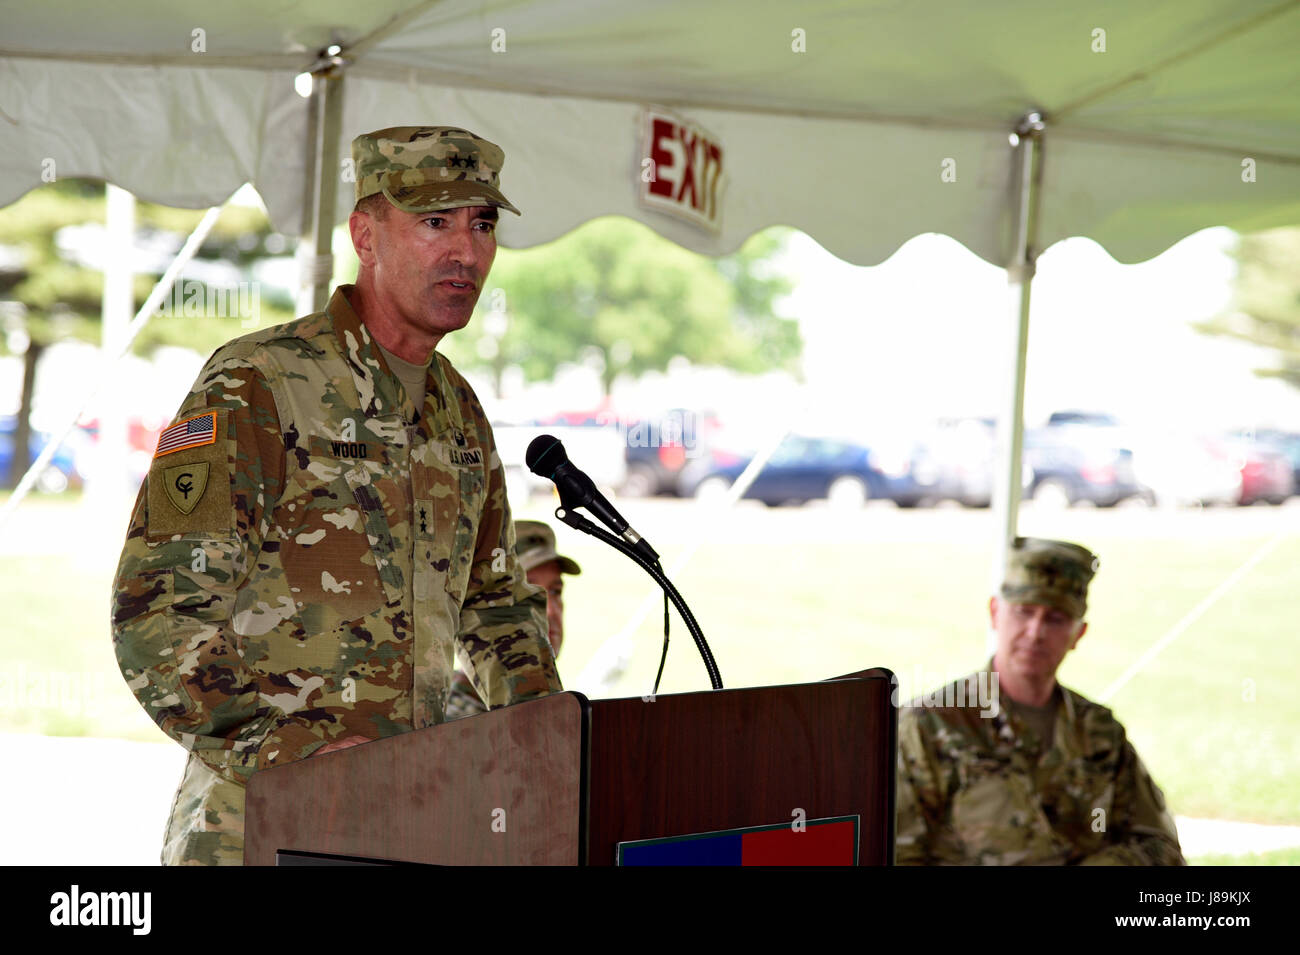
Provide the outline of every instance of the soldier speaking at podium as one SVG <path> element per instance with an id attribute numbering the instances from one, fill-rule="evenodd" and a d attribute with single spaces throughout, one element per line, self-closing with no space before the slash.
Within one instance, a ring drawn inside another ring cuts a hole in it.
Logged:
<path id="1" fill-rule="evenodd" d="M 213 353 L 163 436 L 135 505 L 115 584 L 112 611 L 113 642 L 123 676 L 151 719 L 191 752 L 166 831 L 162 860 L 168 864 L 239 864 L 243 859 L 244 784 L 255 771 L 442 722 L 458 648 L 490 705 L 504 705 L 561 690 L 546 632 L 543 593 L 526 582 L 518 565 L 503 472 L 487 419 L 472 389 L 435 347 L 444 335 L 466 326 L 495 256 L 498 209 L 519 213 L 499 190 L 503 150 L 461 128 L 395 127 L 360 136 L 353 143 L 357 205 L 348 222 L 360 265 L 356 285 L 338 287 L 323 312 L 233 340 Z"/>

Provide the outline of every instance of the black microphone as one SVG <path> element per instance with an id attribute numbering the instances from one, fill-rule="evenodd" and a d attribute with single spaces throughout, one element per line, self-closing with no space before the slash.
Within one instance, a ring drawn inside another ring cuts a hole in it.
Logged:
<path id="1" fill-rule="evenodd" d="M 570 461 L 560 440 L 551 435 L 537 436 L 529 445 L 526 452 L 526 463 L 532 473 L 553 481 L 558 489 L 562 505 L 568 509 L 583 507 L 651 561 L 659 561 L 659 555 L 628 523 L 601 493 L 591 479 Z"/>

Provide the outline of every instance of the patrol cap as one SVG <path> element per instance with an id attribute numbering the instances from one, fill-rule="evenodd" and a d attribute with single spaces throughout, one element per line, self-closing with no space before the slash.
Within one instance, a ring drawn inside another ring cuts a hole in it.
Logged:
<path id="1" fill-rule="evenodd" d="M 417 213 L 474 206 L 498 206 L 519 215 L 519 210 L 506 199 L 499 189 L 499 177 L 504 161 L 504 152 L 500 147 L 462 128 L 446 126 L 404 126 L 387 128 L 357 136 L 352 143 L 356 201 L 382 193 L 392 205 L 406 212 Z"/>
<path id="2" fill-rule="evenodd" d="M 516 552 L 519 564 L 525 572 L 551 561 L 558 561 L 562 573 L 577 575 L 581 573 L 579 566 L 573 559 L 557 554 L 555 534 L 546 523 L 530 520 L 519 520 L 515 522 L 516 540 Z"/>
<path id="3" fill-rule="evenodd" d="M 1016 537 L 1008 555 L 1005 578 L 1001 588 L 1001 597 L 1013 603 L 1041 604 L 1059 609 L 1079 620 L 1085 616 L 1088 585 L 1099 567 L 1099 558 L 1080 545 L 1058 540 Z"/>

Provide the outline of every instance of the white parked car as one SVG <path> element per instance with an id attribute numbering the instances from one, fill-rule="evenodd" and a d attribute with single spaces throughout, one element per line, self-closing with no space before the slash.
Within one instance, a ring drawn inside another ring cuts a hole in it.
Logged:
<path id="1" fill-rule="evenodd" d="M 550 434 L 561 441 L 571 462 L 587 474 L 606 496 L 613 497 L 613 489 L 621 485 L 627 477 L 624 439 L 617 427 L 579 427 L 552 425 L 514 425 L 493 423 L 493 430 L 498 452 L 506 471 L 507 495 L 517 508 L 535 493 L 549 494 L 554 485 L 548 480 L 529 471 L 526 464 L 526 449 L 538 435 Z"/>

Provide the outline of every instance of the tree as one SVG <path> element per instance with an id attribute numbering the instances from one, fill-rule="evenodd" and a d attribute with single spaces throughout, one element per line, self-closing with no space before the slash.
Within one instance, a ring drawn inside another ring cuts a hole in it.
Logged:
<path id="1" fill-rule="evenodd" d="M 802 349 L 796 321 L 774 313 L 775 301 L 790 291 L 790 282 L 773 271 L 772 262 L 784 244 L 785 231 L 772 229 L 754 235 L 738 253 L 715 260 L 690 252 L 632 220 L 610 217 L 591 221 L 558 241 L 527 251 L 500 250 L 472 323 L 465 331 L 444 339 L 442 347 L 458 366 L 488 370 L 494 375 L 499 393 L 501 373 L 509 366 L 520 366 L 528 380 L 551 379 L 560 363 L 580 361 L 586 353 L 598 355 L 606 395 L 619 375 L 665 369 L 670 359 L 682 355 L 694 363 L 719 365 L 750 373 L 792 366 Z"/>
<path id="2" fill-rule="evenodd" d="M 36 366 L 45 350 L 58 341 L 71 338 L 100 343 L 103 272 L 77 262 L 60 247 L 59 236 L 64 229 L 105 220 L 104 184 L 85 180 L 63 180 L 34 190 L 0 212 L 0 272 L 0 301 L 11 303 L 4 312 L 8 334 L 0 338 L 0 354 L 13 332 L 26 341 L 21 399 L 14 442 L 15 450 L 26 446 L 30 433 L 29 419 Z M 267 246 L 292 249 L 291 241 L 274 235 L 264 214 L 256 208 L 227 205 L 196 259 L 224 260 L 243 273 L 267 253 Z M 237 315 L 181 315 L 154 317 L 133 344 L 133 352 L 144 355 L 163 344 L 180 345 L 206 352 L 248 330 Z M 137 244 L 149 243 L 177 250 L 203 213 L 142 203 L 137 205 Z M 257 301 L 260 326 L 292 319 L 292 303 L 286 296 L 277 300 L 269 290 Z M 133 304 L 139 309 L 162 270 L 135 275 Z M 0 481 L 13 485 L 27 468 L 27 458 L 15 452 L 9 475 L 0 475 Z M 190 291 L 207 301 L 206 286 L 187 282 Z"/>
<path id="3" fill-rule="evenodd" d="M 1234 254 L 1238 264 L 1233 307 L 1229 312 L 1193 327 L 1207 334 L 1228 336 L 1275 350 L 1280 355 L 1280 367 L 1256 369 L 1255 373 L 1262 377 L 1277 377 L 1300 389 L 1300 228 L 1285 228 L 1241 236 Z"/>

